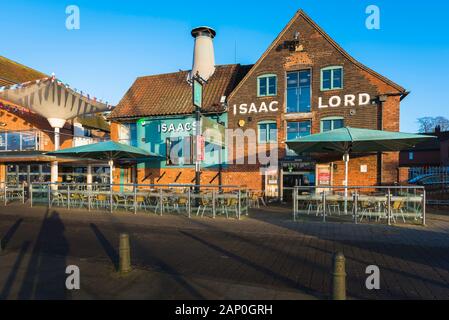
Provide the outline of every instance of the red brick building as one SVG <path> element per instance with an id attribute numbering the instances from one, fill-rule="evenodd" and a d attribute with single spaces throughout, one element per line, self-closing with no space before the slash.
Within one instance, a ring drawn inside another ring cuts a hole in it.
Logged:
<path id="1" fill-rule="evenodd" d="M 222 73 L 224 68 L 230 73 L 227 77 L 215 73 L 205 88 L 206 99 L 205 113 L 209 116 L 225 117 L 227 129 L 255 132 L 255 140 L 246 139 L 244 143 L 232 139 L 227 141 L 227 165 L 223 168 L 222 183 L 228 185 L 240 185 L 257 190 L 263 190 L 275 197 L 282 196 L 284 189 L 298 185 L 342 185 L 344 178 L 344 164 L 340 157 L 329 155 L 297 155 L 286 149 L 286 141 L 305 135 L 338 128 L 344 126 L 391 131 L 399 131 L 400 115 L 400 101 L 409 94 L 404 88 L 358 62 L 345 51 L 302 11 L 298 11 L 265 52 L 253 66 L 220 66 L 216 69 Z M 162 116 L 189 116 L 193 114 L 190 85 L 186 82 L 187 73 L 179 72 L 170 75 L 160 75 L 138 79 L 111 115 L 113 121 L 112 138 L 121 141 L 119 132 L 122 125 L 135 123 L 145 116 L 148 122 Z M 374 185 L 391 184 L 398 181 L 399 153 L 353 155 L 350 164 L 350 185 Z M 194 168 L 188 166 L 141 168 L 137 177 L 138 183 L 190 183 L 194 181 Z M 275 165 L 271 162 L 270 171 L 263 170 L 266 166 L 260 159 L 259 146 L 279 149 Z M 203 169 L 202 184 L 217 183 L 217 167 Z M 255 154 L 257 159 L 255 163 L 247 160 Z M 161 87 L 168 87 L 170 92 L 162 92 Z M 135 136 L 138 142 L 143 138 Z"/>
<path id="2" fill-rule="evenodd" d="M 47 152 L 55 150 L 55 141 L 54 130 L 46 118 L 19 105 L 14 104 L 9 101 L 0 99 L 0 185 L 6 184 L 13 185 L 26 182 L 29 184 L 33 182 L 49 182 L 51 178 L 51 163 L 55 161 L 55 157 L 46 156 Z M 68 121 L 60 131 L 60 148 L 65 149 L 84 144 L 96 142 L 105 139 L 109 139 L 109 125 L 100 114 L 82 117 Z M 1 56 L 0 57 L 0 87 L 10 86 L 30 81 L 46 78 L 45 74 Z M 59 182 L 86 182 L 86 163 L 82 161 L 76 162 L 63 159 L 59 159 L 59 170 L 57 178 Z M 96 181 L 109 182 L 107 170 L 107 164 L 99 163 L 96 168 L 99 173 L 95 177 Z"/>
<path id="3" fill-rule="evenodd" d="M 437 130 L 433 133 L 427 134 L 438 138 L 416 145 L 415 149 L 405 150 L 400 153 L 400 167 L 438 167 L 449 166 L 449 131 L 443 132 Z"/>

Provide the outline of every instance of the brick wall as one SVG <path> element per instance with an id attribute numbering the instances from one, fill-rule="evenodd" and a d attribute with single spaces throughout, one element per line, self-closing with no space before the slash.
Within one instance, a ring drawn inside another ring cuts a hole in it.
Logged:
<path id="1" fill-rule="evenodd" d="M 0 122 L 1 122 L 7 125 L 1 128 L 5 131 L 16 131 L 37 130 L 41 131 L 41 144 L 44 151 L 54 151 L 54 129 L 49 124 L 46 118 L 33 113 L 23 112 L 18 111 L 14 112 L 8 111 L 4 109 L 0 109 Z M 67 122 L 66 125 L 61 131 L 60 140 L 61 148 L 68 148 L 72 147 L 72 141 L 73 143 L 71 125 Z"/>
<path id="2" fill-rule="evenodd" d="M 259 121 L 276 121 L 278 130 L 279 159 L 283 159 L 286 153 L 285 148 L 287 121 L 311 120 L 313 134 L 321 131 L 321 118 L 338 116 L 344 118 L 346 126 L 361 128 L 395 131 L 399 131 L 400 107 L 400 87 L 389 81 L 375 74 L 349 57 L 334 43 L 325 36 L 319 28 L 302 13 L 298 13 L 281 33 L 278 38 L 263 55 L 247 76 L 231 94 L 228 101 L 229 108 L 228 117 L 229 129 L 240 129 L 239 121 L 246 121 L 243 130 L 253 130 L 257 134 Z M 354 185 L 373 185 L 398 182 L 398 152 L 363 156 L 353 156 L 350 162 L 350 175 L 349 184 Z M 311 112 L 304 114 L 286 114 L 286 74 L 290 71 L 298 71 L 305 69 L 311 70 L 312 80 Z M 234 165 L 236 158 L 236 152 L 242 152 L 247 159 L 256 142 L 245 143 L 234 145 L 227 155 L 232 164 L 224 170 L 223 184 L 239 184 L 254 189 L 263 189 L 264 178 L 260 173 L 260 165 Z M 320 87 L 321 69 L 330 66 L 342 66 L 344 70 L 344 89 L 322 92 Z M 318 109 L 320 96 L 325 103 L 333 96 L 339 96 L 343 101 L 345 95 L 368 93 L 373 100 L 370 104 L 362 106 L 357 105 L 344 107 Z M 169 169 L 165 170 L 153 169 L 151 181 L 160 181 L 160 183 L 173 183 L 181 172 L 183 172 L 176 182 L 187 183 L 193 181 L 194 174 L 192 169 Z M 277 74 L 277 97 L 257 97 L 257 77 L 265 74 Z M 267 105 L 275 101 L 279 102 L 279 111 L 247 114 L 234 114 L 234 105 L 247 104 L 249 108 L 253 102 L 258 109 L 263 102 Z M 331 160 L 321 157 L 317 157 L 318 163 L 335 163 L 334 184 L 341 185 L 344 179 L 344 164 L 339 157 Z M 298 31 L 301 48 L 297 50 L 281 49 L 284 42 L 293 40 Z M 113 123 L 111 135 L 113 140 L 118 140 L 118 125 Z M 209 178 L 215 172 L 204 172 L 202 183 L 208 183 Z M 377 100 L 380 95 L 387 95 L 386 101 L 382 104 Z M 360 169 L 362 165 L 368 166 L 368 173 L 362 173 Z"/>
<path id="3" fill-rule="evenodd" d="M 230 100 L 229 127 L 236 129 L 240 120 L 245 120 L 246 126 L 242 129 L 250 129 L 257 130 L 258 121 L 272 120 L 277 122 L 279 131 L 278 142 L 281 148 L 280 158 L 285 154 L 286 127 L 287 121 L 297 121 L 307 119 L 312 120 L 312 133 L 319 133 L 321 129 L 321 119 L 328 117 L 344 117 L 346 126 L 371 129 L 382 129 L 392 131 L 399 131 L 400 103 L 400 98 L 398 89 L 354 63 L 322 35 L 319 30 L 302 15 L 298 15 L 281 34 L 279 39 L 274 43 L 272 48 L 266 52 L 237 89 L 231 95 Z M 351 159 L 350 166 L 350 185 L 373 185 L 381 183 L 393 183 L 397 181 L 398 153 L 389 153 L 381 155 L 373 155 Z M 310 68 L 312 76 L 312 89 L 311 114 L 286 114 L 286 74 L 290 71 L 297 71 Z M 348 94 L 357 95 L 361 93 L 368 93 L 374 101 L 381 95 L 390 94 L 384 103 L 382 108 L 380 103 L 376 101 L 364 106 L 325 108 L 318 108 L 320 96 L 325 103 L 333 96 L 340 96 L 344 101 L 344 96 Z M 330 66 L 344 66 L 344 89 L 322 92 L 320 84 L 321 78 L 321 69 Z M 279 101 L 279 112 L 273 113 L 234 115 L 232 111 L 234 105 L 255 103 L 258 107 L 263 101 L 268 104 L 273 101 Z M 257 97 L 257 77 L 265 74 L 277 74 L 278 95 L 274 97 Z M 298 52 L 285 49 L 277 50 L 284 42 L 293 40 L 296 32 L 300 32 L 300 42 L 303 50 Z M 334 173 L 334 185 L 341 185 L 344 179 L 344 165 L 342 161 L 337 160 L 337 169 Z M 368 173 L 360 173 L 360 167 L 363 163 L 368 165 Z M 246 171 L 245 167 L 235 166 L 229 170 Z M 249 145 L 239 146 L 247 152 Z M 257 179 L 254 183 L 258 185 L 261 182 Z M 233 155 L 230 150 L 229 156 L 231 160 Z"/>

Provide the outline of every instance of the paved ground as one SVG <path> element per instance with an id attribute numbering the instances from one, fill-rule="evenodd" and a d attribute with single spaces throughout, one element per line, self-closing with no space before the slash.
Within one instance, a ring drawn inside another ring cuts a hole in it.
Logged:
<path id="1" fill-rule="evenodd" d="M 449 299 L 449 217 L 441 214 L 429 216 L 428 226 L 392 227 L 373 225 L 293 223 L 288 209 L 257 210 L 242 221 L 219 219 L 188 219 L 184 217 L 100 213 L 91 213 L 56 209 L 19 207 L 0 207 L 0 233 L 3 237 L 3 251 L 0 255 L 0 299 L 317 299 L 327 299 L 329 290 L 332 254 L 340 250 L 347 256 L 348 293 L 352 299 Z M 125 277 L 120 277 L 115 271 L 118 261 L 118 241 L 120 232 L 128 232 L 131 238 L 132 261 L 136 271 Z M 65 289 L 65 267 L 72 264 L 81 267 L 81 290 L 72 293 Z M 375 264 L 381 269 L 381 290 L 372 292 L 365 288 L 365 267 Z"/>

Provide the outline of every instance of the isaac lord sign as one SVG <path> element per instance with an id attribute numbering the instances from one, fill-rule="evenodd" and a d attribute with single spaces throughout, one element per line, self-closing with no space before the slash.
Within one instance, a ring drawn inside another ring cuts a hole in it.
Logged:
<path id="1" fill-rule="evenodd" d="M 362 93 L 358 94 L 350 94 L 342 96 L 333 96 L 326 100 L 322 97 L 318 97 L 318 108 L 321 109 L 328 108 L 347 107 L 366 106 L 370 104 L 371 100 L 371 96 L 366 93 Z M 232 107 L 234 115 L 244 115 L 266 113 L 274 113 L 279 111 L 280 107 L 278 101 L 273 101 L 268 103 L 266 102 L 261 102 L 260 104 L 252 103 L 244 103 L 240 105 L 236 104 Z"/>

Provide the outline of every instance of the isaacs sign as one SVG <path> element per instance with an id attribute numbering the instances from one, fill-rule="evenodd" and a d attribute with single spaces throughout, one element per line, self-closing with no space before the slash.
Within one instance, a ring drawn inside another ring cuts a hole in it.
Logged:
<path id="1" fill-rule="evenodd" d="M 343 97 L 339 96 L 332 96 L 326 101 L 321 97 L 319 97 L 318 106 L 319 109 L 328 108 L 334 108 L 343 106 L 346 107 L 365 106 L 370 104 L 371 100 L 371 96 L 366 93 L 361 93 L 356 95 L 352 94 L 344 95 Z M 275 112 L 279 111 L 279 101 L 273 101 L 269 103 L 263 102 L 259 105 L 255 103 L 248 104 L 246 103 L 238 105 L 236 103 L 233 107 L 233 114 L 236 115 L 240 114 L 241 115 Z"/>

